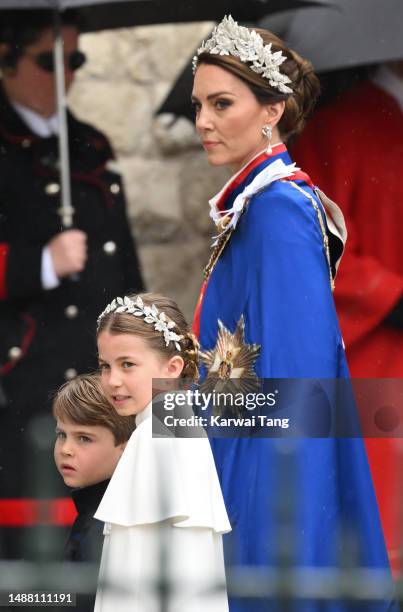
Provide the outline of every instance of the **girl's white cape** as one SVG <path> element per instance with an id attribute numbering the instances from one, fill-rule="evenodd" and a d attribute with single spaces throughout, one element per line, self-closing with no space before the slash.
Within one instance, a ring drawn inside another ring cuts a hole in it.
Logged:
<path id="1" fill-rule="evenodd" d="M 225 586 L 225 575 L 221 534 L 231 529 L 225 508 L 209 442 L 206 437 L 186 439 L 164 438 L 152 438 L 152 419 L 151 405 L 136 418 L 137 428 L 131 437 L 96 513 L 94 517 L 105 522 L 105 538 L 101 562 L 95 612 L 155 612 L 160 609 L 161 600 L 157 592 L 158 582 L 163 578 L 169 582 L 168 611 L 173 612 L 226 612 L 228 608 Z M 213 590 L 221 584 L 221 590 Z"/>

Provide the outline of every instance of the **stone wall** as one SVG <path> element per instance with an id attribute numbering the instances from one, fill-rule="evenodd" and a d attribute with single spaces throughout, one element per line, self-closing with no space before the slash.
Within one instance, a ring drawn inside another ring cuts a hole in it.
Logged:
<path id="1" fill-rule="evenodd" d="M 208 199 L 218 191 L 228 177 L 227 171 L 222 168 L 209 168 L 192 124 L 184 118 L 172 123 L 167 116 L 157 118 L 153 115 L 171 88 L 176 78 L 198 44 L 213 27 L 210 23 L 203 24 L 151 26 L 110 31 L 82 36 L 80 44 L 88 57 L 88 62 L 78 75 L 70 94 L 70 106 L 77 116 L 99 128 L 110 138 L 117 157 L 117 166 L 123 177 L 128 203 L 128 211 L 132 227 L 137 240 L 144 274 L 148 289 L 165 293 L 175 298 L 191 320 L 201 281 L 201 271 L 209 256 L 210 238 L 214 230 L 208 216 Z"/>

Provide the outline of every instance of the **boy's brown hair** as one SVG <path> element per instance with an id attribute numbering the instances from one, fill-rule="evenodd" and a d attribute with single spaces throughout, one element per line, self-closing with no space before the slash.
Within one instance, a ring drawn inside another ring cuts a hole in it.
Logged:
<path id="1" fill-rule="evenodd" d="M 101 385 L 99 373 L 83 374 L 64 384 L 58 391 L 53 402 L 53 414 L 56 419 L 67 420 L 77 424 L 89 426 L 101 426 L 110 430 L 114 437 L 116 446 L 127 441 L 130 437 L 135 428 L 135 416 L 120 416 L 106 399 Z"/>

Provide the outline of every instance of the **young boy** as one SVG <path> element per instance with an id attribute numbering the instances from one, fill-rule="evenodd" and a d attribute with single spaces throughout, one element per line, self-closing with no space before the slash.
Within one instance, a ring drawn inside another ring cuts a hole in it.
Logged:
<path id="1" fill-rule="evenodd" d="M 53 405 L 53 413 L 57 422 L 54 455 L 57 468 L 61 474 L 66 485 L 73 488 L 71 494 L 78 513 L 67 542 L 65 552 L 65 559 L 72 561 L 94 561 L 99 562 L 103 543 L 103 524 L 92 517 L 95 513 L 128 440 L 135 427 L 135 417 L 120 417 L 106 399 L 101 388 L 99 376 L 95 374 L 83 374 L 62 386 L 55 397 Z"/>

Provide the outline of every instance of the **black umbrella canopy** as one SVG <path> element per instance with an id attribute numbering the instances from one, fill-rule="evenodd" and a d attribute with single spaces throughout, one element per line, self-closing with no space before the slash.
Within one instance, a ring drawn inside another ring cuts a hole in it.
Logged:
<path id="1" fill-rule="evenodd" d="M 173 23 L 197 21 L 217 21 L 222 19 L 224 15 L 230 13 L 236 19 L 242 21 L 256 21 L 265 15 L 299 7 L 317 4 L 317 0 L 0 0 L 0 9 L 55 9 L 62 11 L 71 8 L 79 9 L 83 17 L 85 31 L 93 31 L 123 27 L 163 23 Z"/>
<path id="2" fill-rule="evenodd" d="M 403 0 L 322 0 L 323 6 L 313 7 L 303 11 L 296 10 L 290 17 L 281 35 L 292 48 L 311 61 L 318 72 L 349 68 L 403 58 Z M 262 26 L 270 28 L 272 21 L 265 18 L 261 20 Z"/>

